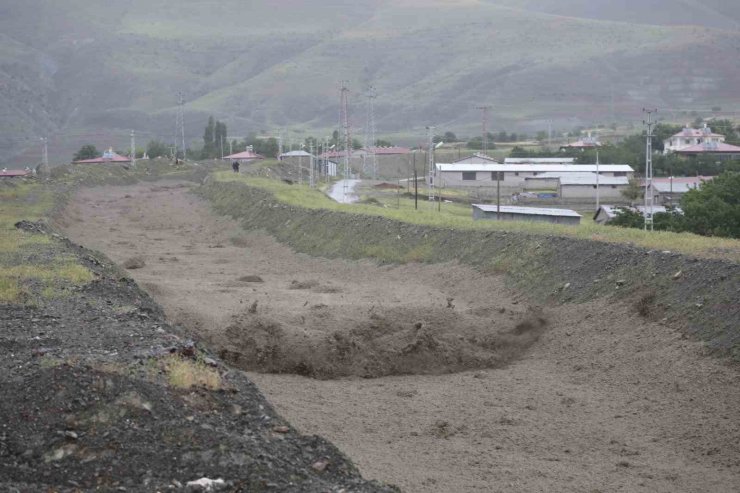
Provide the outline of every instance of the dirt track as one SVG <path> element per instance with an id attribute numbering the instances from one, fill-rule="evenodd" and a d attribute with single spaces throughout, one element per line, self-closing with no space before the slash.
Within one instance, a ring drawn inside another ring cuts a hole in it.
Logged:
<path id="1" fill-rule="evenodd" d="M 457 265 L 380 267 L 373 264 L 324 260 L 297 255 L 262 234 L 243 231 L 234 221 L 213 216 L 202 202 L 178 184 L 85 190 L 71 203 L 63 219 L 71 239 L 104 252 L 117 262 L 141 255 L 146 265 L 130 274 L 164 306 L 170 319 L 200 334 L 236 364 L 247 369 L 308 374 L 327 380 L 267 373 L 249 374 L 279 411 L 303 432 L 325 435 L 354 460 L 366 477 L 394 483 L 409 491 L 740 491 L 740 372 L 702 354 L 702 347 L 665 326 L 645 322 L 629 308 L 603 303 L 545 308 L 541 313 L 504 288 L 501 278 L 484 276 Z"/>

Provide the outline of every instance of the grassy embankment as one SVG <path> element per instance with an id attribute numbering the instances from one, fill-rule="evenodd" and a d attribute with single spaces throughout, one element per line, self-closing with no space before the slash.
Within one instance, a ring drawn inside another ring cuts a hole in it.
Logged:
<path id="1" fill-rule="evenodd" d="M 89 270 L 78 263 L 76 257 L 59 249 L 59 240 L 50 236 L 23 231 L 14 227 L 15 223 L 22 220 L 37 221 L 47 217 L 55 205 L 54 193 L 47 187 L 35 182 L 18 182 L 0 187 L 0 304 L 21 303 L 33 303 L 45 298 L 57 296 L 72 287 L 89 282 L 93 277 Z"/>
<path id="2" fill-rule="evenodd" d="M 0 183 L 0 304 L 24 303 L 33 304 L 68 294 L 70 289 L 90 282 L 94 277 L 88 269 L 79 263 L 79 259 L 60 244 L 60 240 L 49 235 L 29 232 L 15 228 L 15 224 L 22 220 L 34 222 L 47 220 L 76 187 L 117 184 L 131 184 L 144 180 L 154 180 L 162 177 L 187 179 L 195 173 L 206 173 L 205 168 L 186 165 L 172 168 L 166 160 L 141 161 L 135 170 L 121 167 L 64 166 L 53 168 L 50 181 L 23 180 Z"/>
<path id="3" fill-rule="evenodd" d="M 390 192 L 385 195 L 373 194 L 379 204 L 338 204 L 318 190 L 312 190 L 306 186 L 291 185 L 278 180 L 240 175 L 224 172 L 218 172 L 213 176 L 217 182 L 239 182 L 271 192 L 280 202 L 309 209 L 320 209 L 372 216 L 377 216 L 412 224 L 443 228 L 518 232 L 546 236 L 558 236 L 620 244 L 628 244 L 652 250 L 668 250 L 705 258 L 715 258 L 740 262 L 740 241 L 731 239 L 711 238 L 686 233 L 646 232 L 641 230 L 598 225 L 588 218 L 579 226 L 571 226 L 543 223 L 517 222 L 473 221 L 470 206 L 452 203 L 443 203 L 440 211 L 425 200 L 420 200 L 419 209 L 415 211 L 413 198 L 397 197 L 395 192 Z M 382 260 L 395 261 L 391 258 Z"/>

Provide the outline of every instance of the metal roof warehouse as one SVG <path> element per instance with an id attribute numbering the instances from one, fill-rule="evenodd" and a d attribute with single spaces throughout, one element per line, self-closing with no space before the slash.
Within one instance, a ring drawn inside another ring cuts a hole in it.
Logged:
<path id="1" fill-rule="evenodd" d="M 477 220 L 482 219 L 492 219 L 524 221 L 544 222 L 580 225 L 581 215 L 574 211 L 569 209 L 547 208 L 512 206 L 501 206 L 481 204 L 473 204 L 473 219 Z"/>

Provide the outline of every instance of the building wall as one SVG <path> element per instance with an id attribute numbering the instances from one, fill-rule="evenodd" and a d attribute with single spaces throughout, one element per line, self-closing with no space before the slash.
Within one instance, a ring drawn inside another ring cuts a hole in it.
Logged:
<path id="1" fill-rule="evenodd" d="M 596 196 L 596 189 L 594 185 L 563 185 L 561 188 L 561 198 L 565 200 L 584 199 L 591 199 L 595 200 Z M 621 191 L 627 188 L 627 185 L 599 185 L 599 196 L 601 200 L 609 200 L 613 199 L 617 201 L 621 201 L 625 200 L 621 193 Z"/>

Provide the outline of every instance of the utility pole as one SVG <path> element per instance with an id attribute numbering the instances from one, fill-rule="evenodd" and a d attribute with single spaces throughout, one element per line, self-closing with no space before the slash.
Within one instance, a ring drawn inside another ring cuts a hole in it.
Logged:
<path id="1" fill-rule="evenodd" d="M 224 150 L 223 139 L 223 135 L 221 135 L 220 138 L 221 157 L 221 160 L 225 159 L 224 158 Z"/>
<path id="2" fill-rule="evenodd" d="M 43 166 L 43 170 L 42 174 L 49 176 L 48 175 L 50 171 L 49 167 L 48 150 L 48 138 L 46 137 L 41 138 L 43 145 L 42 158 Z"/>
<path id="3" fill-rule="evenodd" d="M 349 113 L 349 94 L 348 81 L 341 81 L 340 100 L 340 123 L 343 128 L 344 132 L 345 147 L 344 164 L 343 200 L 346 200 L 349 184 L 349 180 L 351 176 L 351 161 L 352 144 L 350 128 Z"/>
<path id="4" fill-rule="evenodd" d="M 644 229 L 653 231 L 654 227 L 653 215 L 654 209 L 654 193 L 652 184 L 653 176 L 653 165 L 652 146 L 653 130 L 655 123 L 652 118 L 654 113 L 657 113 L 657 109 L 648 110 L 643 108 L 643 112 L 647 114 L 647 119 L 643 121 L 646 127 L 646 155 L 645 178 L 645 192 Z"/>
<path id="5" fill-rule="evenodd" d="M 184 160 L 186 157 L 185 139 L 184 118 L 184 100 L 182 92 L 178 92 L 177 96 L 178 98 L 178 107 L 176 119 L 175 146 L 174 157 L 177 158 L 178 146 L 181 145 Z M 178 139 L 180 141 L 178 145 Z"/>
<path id="6" fill-rule="evenodd" d="M 136 157 L 135 136 L 135 132 L 133 129 L 131 132 L 131 159 L 132 167 L 135 168 L 136 166 Z"/>
<path id="7" fill-rule="evenodd" d="M 310 145 L 310 165 L 309 180 L 309 184 L 310 188 L 315 188 L 315 170 L 316 160 L 314 152 L 314 146 L 313 141 Z"/>
<path id="8" fill-rule="evenodd" d="M 433 134 L 435 127 L 431 126 L 426 127 L 428 134 L 428 199 L 433 203 L 435 199 L 435 185 L 434 181 L 435 175 L 434 151 Z"/>
<path id="9" fill-rule="evenodd" d="M 370 86 L 368 91 L 367 100 L 367 113 L 365 133 L 365 154 L 363 157 L 363 173 L 367 176 L 371 176 L 374 180 L 377 179 L 377 158 L 375 150 L 375 141 L 376 143 L 375 132 L 374 101 L 377 97 L 377 95 L 374 87 Z M 367 158 L 367 154 L 370 150 L 373 149 L 371 156 L 371 160 L 368 164 Z"/>
<path id="10" fill-rule="evenodd" d="M 600 180 L 599 167 L 600 165 L 599 152 L 597 148 L 596 155 L 596 210 L 598 214 L 600 207 L 600 194 L 599 181 Z"/>
<path id="11" fill-rule="evenodd" d="M 476 108 L 482 111 L 482 142 L 483 154 L 486 154 L 488 149 L 488 123 L 489 111 L 492 107 L 489 105 L 484 105 Z"/>
<path id="12" fill-rule="evenodd" d="M 552 146 L 552 119 L 548 120 L 548 148 L 550 149 Z"/>

